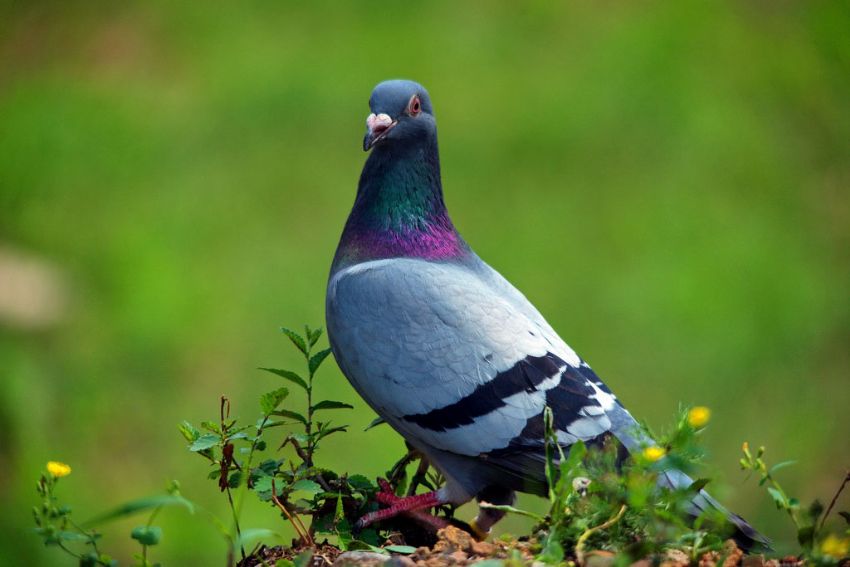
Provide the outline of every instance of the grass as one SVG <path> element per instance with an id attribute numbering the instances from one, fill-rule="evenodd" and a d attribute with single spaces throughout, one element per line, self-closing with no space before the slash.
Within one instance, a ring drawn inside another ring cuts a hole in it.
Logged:
<path id="1" fill-rule="evenodd" d="M 208 512 L 195 515 L 195 505 L 180 494 L 180 485 L 173 481 L 164 495 L 133 500 L 82 524 L 72 519 L 72 508 L 60 504 L 56 485 L 73 471 L 67 463 L 49 462 L 36 487 L 42 503 L 32 509 L 37 531 L 45 544 L 74 558 L 81 567 L 117 567 L 120 563 L 104 551 L 97 525 L 146 512 L 148 521 L 131 529 L 130 537 L 142 547 L 134 556 L 134 567 L 162 566 L 150 558 L 164 534 L 155 521 L 164 507 L 186 507 L 195 522 L 212 524 L 228 542 L 227 565 L 293 567 L 296 562 L 328 566 L 342 552 L 365 550 L 381 556 L 419 554 L 445 565 L 465 564 L 469 556 L 449 558 L 451 553 L 464 550 L 504 567 L 516 564 L 587 565 L 592 553 L 607 553 L 613 565 L 629 565 L 642 560 L 658 561 L 677 552 L 679 563 L 694 565 L 717 560 L 721 565 L 735 548 L 723 542 L 735 531 L 722 510 L 708 507 L 695 516 L 692 502 L 711 481 L 701 476 L 683 486 L 673 486 L 662 480 L 671 468 L 693 475 L 702 472 L 705 452 L 699 440 L 711 416 L 707 407 L 684 410 L 673 428 L 660 435 L 636 431 L 640 437 L 650 436 L 658 442 L 624 458 L 616 439 L 589 449 L 580 440 L 564 451 L 555 432 L 553 409 L 544 410 L 545 470 L 548 486 L 548 509 L 540 514 L 511 506 L 484 503 L 480 506 L 534 519 L 534 528 L 519 540 L 502 538 L 502 548 L 487 543 L 486 552 L 474 547 L 469 534 L 451 536 L 451 523 L 473 534 L 469 525 L 455 518 L 453 505 L 434 510 L 444 525 L 438 527 L 425 511 L 413 512 L 357 529 L 358 520 L 398 497 L 440 488 L 444 482 L 438 472 L 428 473 L 428 462 L 411 449 L 386 475 L 388 480 L 317 467 L 314 460 L 328 437 L 346 435 L 348 426 L 319 420 L 319 415 L 331 410 L 354 409 L 341 401 L 313 399 L 316 374 L 331 351 L 316 347 L 322 332 L 306 326 L 302 335 L 285 327 L 282 331 L 304 359 L 305 371 L 262 368 L 304 393 L 303 410 L 290 401 L 288 388 L 280 386 L 260 396 L 260 417 L 244 425 L 231 415 L 231 400 L 221 396 L 218 419 L 202 421 L 199 428 L 184 420 L 178 427 L 190 450 L 209 463 L 208 477 L 226 497 L 230 516 L 226 521 Z M 787 513 L 797 531 L 798 559 L 817 566 L 832 567 L 850 558 L 850 511 L 836 511 L 846 525 L 826 522 L 850 477 L 850 470 L 826 508 L 818 499 L 806 507 L 785 492 L 777 480 L 777 472 L 794 463 L 784 462 L 767 467 L 764 446 L 753 454 L 745 442 L 740 467 L 757 474 L 779 510 Z M 247 530 L 240 522 L 246 498 L 255 498 L 277 509 L 296 535 L 290 546 L 271 547 L 280 521 Z M 754 552 L 767 550 L 757 543 Z"/>

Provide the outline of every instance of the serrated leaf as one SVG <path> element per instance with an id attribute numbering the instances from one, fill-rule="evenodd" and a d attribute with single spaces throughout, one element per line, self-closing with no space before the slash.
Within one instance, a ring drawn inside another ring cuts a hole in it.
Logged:
<path id="1" fill-rule="evenodd" d="M 215 446 L 219 443 L 221 439 L 217 434 L 208 433 L 200 436 L 189 446 L 189 450 L 195 452 L 201 451 Z"/>
<path id="2" fill-rule="evenodd" d="M 353 406 L 349 404 L 337 401 L 327 400 L 322 400 L 313 406 L 312 409 L 314 411 L 332 409 L 353 409 Z"/>
<path id="3" fill-rule="evenodd" d="M 257 369 L 274 374 L 292 382 L 299 386 L 306 391 L 308 388 L 306 381 L 295 372 L 283 369 L 270 368 L 266 367 L 260 367 Z"/>
<path id="4" fill-rule="evenodd" d="M 308 350 L 304 338 L 294 331 L 284 327 L 281 327 L 281 332 L 285 334 L 296 347 L 306 356 L 308 355 Z"/>
<path id="5" fill-rule="evenodd" d="M 140 526 L 133 529 L 131 533 L 131 538 L 137 540 L 141 544 L 147 546 L 152 546 L 158 544 L 161 539 L 162 533 L 162 529 L 156 526 Z"/>
<path id="6" fill-rule="evenodd" d="M 320 328 L 313 330 L 312 331 L 309 327 L 305 327 L 306 337 L 310 346 L 310 347 L 314 346 L 323 333 L 322 329 Z"/>
<path id="7" fill-rule="evenodd" d="M 264 415 L 270 415 L 288 395 L 288 390 L 282 387 L 266 393 L 261 396 L 260 403 L 261 409 Z"/>
<path id="8" fill-rule="evenodd" d="M 366 477 L 362 475 L 353 475 L 347 478 L 349 486 L 356 490 L 361 491 L 370 491 L 376 489 L 375 485 Z"/>
<path id="9" fill-rule="evenodd" d="M 301 423 L 306 425 L 307 421 L 306 417 L 299 413 L 293 411 L 280 409 L 282 410 L 275 410 L 272 415 L 293 419 Z"/>
<path id="10" fill-rule="evenodd" d="M 323 491 L 322 487 L 316 482 L 308 479 L 302 479 L 292 484 L 291 489 L 296 492 L 297 490 L 307 492 L 311 494 L 317 494 Z"/>
<path id="11" fill-rule="evenodd" d="M 379 425 L 383 424 L 387 423 L 386 422 L 382 417 L 378 416 L 370 422 L 370 424 L 363 431 L 367 431 Z"/>
<path id="12" fill-rule="evenodd" d="M 253 482 L 253 489 L 257 492 L 270 492 L 272 488 L 272 482 L 273 476 L 261 476 Z M 276 487 L 279 491 L 282 483 L 275 482 Z"/>
<path id="13" fill-rule="evenodd" d="M 384 547 L 385 550 L 393 553 L 404 554 L 411 554 L 416 552 L 416 548 L 411 546 L 405 545 L 392 545 Z"/>
<path id="14" fill-rule="evenodd" d="M 179 495 L 173 494 L 168 494 L 139 499 L 124 504 L 85 523 L 84 526 L 91 526 L 131 515 L 136 513 L 161 507 L 174 506 L 181 506 L 187 509 L 190 513 L 194 513 L 194 506 L 191 501 Z"/>
<path id="15" fill-rule="evenodd" d="M 309 360 L 308 364 L 310 375 L 312 376 L 331 352 L 332 352 L 330 348 L 321 351 L 312 356 Z"/>

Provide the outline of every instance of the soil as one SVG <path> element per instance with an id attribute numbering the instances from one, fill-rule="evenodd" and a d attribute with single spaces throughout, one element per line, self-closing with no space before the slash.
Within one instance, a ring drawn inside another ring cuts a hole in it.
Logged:
<path id="1" fill-rule="evenodd" d="M 387 555 L 369 551 L 343 551 L 326 542 L 313 548 L 295 545 L 291 547 L 260 547 L 236 567 L 255 567 L 274 566 L 278 559 L 293 559 L 308 550 L 313 553 L 308 567 L 464 567 L 486 559 L 507 559 L 518 552 L 524 564 L 530 565 L 535 562 L 531 543 L 524 541 L 479 541 L 467 532 L 454 525 L 437 531 L 437 541 L 431 546 L 418 547 L 412 554 L 395 554 Z M 803 567 L 803 562 L 793 555 L 779 559 L 765 559 L 763 555 L 747 555 L 730 540 L 725 543 L 722 551 L 705 553 L 699 558 L 698 567 Z M 632 567 L 685 567 L 692 564 L 688 555 L 680 550 L 670 550 L 662 557 L 648 558 L 634 563 Z M 614 562 L 614 554 L 606 551 L 588 551 L 585 557 L 585 567 L 610 567 Z M 400 538 L 393 538 L 387 541 L 387 545 L 400 545 Z M 850 567 L 849 562 L 838 567 Z"/>

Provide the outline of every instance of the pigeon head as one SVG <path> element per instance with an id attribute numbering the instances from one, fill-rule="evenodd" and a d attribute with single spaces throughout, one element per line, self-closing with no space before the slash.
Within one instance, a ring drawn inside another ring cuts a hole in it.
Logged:
<path id="1" fill-rule="evenodd" d="M 372 92 L 369 103 L 371 112 L 367 119 L 367 130 L 363 144 L 364 152 L 376 146 L 393 147 L 397 148 L 414 147 L 433 141 L 436 136 L 436 126 L 430 98 L 424 87 L 414 81 L 404 80 L 388 80 L 377 85 Z"/>

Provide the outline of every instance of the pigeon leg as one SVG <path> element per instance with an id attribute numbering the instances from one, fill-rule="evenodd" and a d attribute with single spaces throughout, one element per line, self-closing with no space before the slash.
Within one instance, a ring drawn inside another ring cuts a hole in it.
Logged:
<path id="1" fill-rule="evenodd" d="M 401 498 L 394 494 L 389 484 L 384 481 L 379 481 L 382 490 L 377 494 L 376 498 L 380 503 L 387 504 L 388 508 L 369 513 L 361 517 L 357 522 L 355 528 L 361 529 L 373 523 L 391 518 L 403 513 L 409 513 L 435 527 L 445 527 L 440 519 L 429 515 L 415 513 L 425 508 L 430 508 L 446 503 L 436 491 Z"/>

